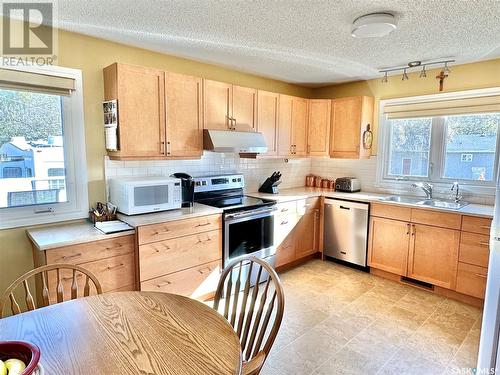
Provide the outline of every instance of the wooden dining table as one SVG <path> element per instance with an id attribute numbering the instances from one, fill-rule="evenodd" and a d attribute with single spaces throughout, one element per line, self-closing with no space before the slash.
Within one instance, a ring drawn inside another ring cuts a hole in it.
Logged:
<path id="1" fill-rule="evenodd" d="M 98 374 L 129 374 L 208 375 L 241 374 L 242 358 L 239 339 L 227 320 L 210 307 L 198 301 L 177 295 L 153 292 L 116 292 L 87 297 L 64 302 L 6 318 L 0 320 L 0 340 L 22 340 L 36 344 L 41 350 L 41 363 L 47 375 Z"/>

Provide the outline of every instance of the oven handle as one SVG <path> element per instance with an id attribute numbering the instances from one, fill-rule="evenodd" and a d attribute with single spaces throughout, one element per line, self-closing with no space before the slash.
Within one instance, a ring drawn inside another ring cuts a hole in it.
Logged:
<path id="1" fill-rule="evenodd" d="M 233 213 L 225 214 L 224 218 L 226 219 L 224 220 L 230 221 L 242 218 L 260 215 L 265 214 L 270 214 L 278 209 L 275 205 L 271 207 L 261 208 L 262 209 L 247 211 L 237 213 Z"/>

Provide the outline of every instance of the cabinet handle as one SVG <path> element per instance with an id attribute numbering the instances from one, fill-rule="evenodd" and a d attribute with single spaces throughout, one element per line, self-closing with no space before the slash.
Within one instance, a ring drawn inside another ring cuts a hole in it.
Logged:
<path id="1" fill-rule="evenodd" d="M 203 227 L 211 224 L 209 223 L 211 222 L 205 222 L 207 223 L 199 224 L 195 227 Z"/>
<path id="2" fill-rule="evenodd" d="M 120 263 L 120 264 L 114 266 L 110 266 L 106 267 L 107 270 L 111 270 L 120 268 L 124 266 L 125 265 L 124 263 Z"/>
<path id="3" fill-rule="evenodd" d="M 61 257 L 65 260 L 68 260 L 74 258 L 76 258 L 82 256 L 82 253 L 77 253 L 75 254 Z"/>
<path id="4" fill-rule="evenodd" d="M 170 144 L 171 146 L 170 141 L 167 141 L 167 155 L 170 155 L 171 154 L 170 149 Z"/>
<path id="5" fill-rule="evenodd" d="M 479 242 L 480 247 L 481 246 L 485 246 L 489 247 L 489 243 L 487 242 Z"/>
<path id="6" fill-rule="evenodd" d="M 491 226 L 483 225 L 481 225 L 480 228 L 485 229 L 486 229 L 490 230 L 491 228 Z"/>
<path id="7" fill-rule="evenodd" d="M 487 275 L 486 275 L 475 273 L 474 275 L 481 278 L 487 279 Z"/>
<path id="8" fill-rule="evenodd" d="M 171 282 L 170 281 L 166 281 L 158 284 L 157 285 L 158 288 L 162 288 L 163 287 L 171 284 Z"/>
<path id="9" fill-rule="evenodd" d="M 165 143 L 166 142 L 162 141 L 160 143 L 160 154 L 165 155 Z"/>
<path id="10" fill-rule="evenodd" d="M 308 145 L 307 148 L 307 153 L 310 153 L 311 151 L 311 145 Z"/>
<path id="11" fill-rule="evenodd" d="M 407 230 L 406 234 L 409 235 L 410 233 L 410 224 L 407 224 Z"/>
<path id="12" fill-rule="evenodd" d="M 283 221 L 282 220 L 281 225 L 285 225 L 288 224 L 288 221 Z"/>
<path id="13" fill-rule="evenodd" d="M 413 228 L 412 232 L 412 236 L 415 236 L 416 232 L 416 228 L 415 225 L 412 225 L 412 230 Z"/>

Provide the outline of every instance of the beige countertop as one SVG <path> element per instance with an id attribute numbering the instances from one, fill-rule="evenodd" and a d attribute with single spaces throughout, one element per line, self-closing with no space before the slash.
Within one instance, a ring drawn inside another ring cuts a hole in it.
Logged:
<path id="1" fill-rule="evenodd" d="M 101 240 L 128 235 L 134 234 L 136 230 L 132 230 L 110 234 L 105 234 L 95 228 L 91 222 L 87 220 L 68 223 L 62 223 L 46 226 L 26 229 L 26 233 L 36 247 L 40 250 L 48 250 L 61 247 Z"/>
<path id="2" fill-rule="evenodd" d="M 256 192 L 246 194 L 251 196 L 276 200 L 278 202 L 284 202 L 322 196 L 326 197 L 366 202 L 377 202 L 400 206 L 414 207 L 424 209 L 449 212 L 460 214 L 483 217 L 492 218 L 494 206 L 475 204 L 470 204 L 458 210 L 434 207 L 431 207 L 405 203 L 381 201 L 381 199 L 394 194 L 385 194 L 364 192 L 352 193 L 337 192 L 325 189 L 306 187 L 299 187 L 293 188 L 281 189 L 279 194 L 269 194 Z"/>
<path id="3" fill-rule="evenodd" d="M 118 214 L 118 219 L 123 221 L 134 227 L 145 225 L 192 218 L 196 217 L 222 213 L 221 209 L 197 203 L 196 202 L 192 208 L 183 208 L 179 209 L 139 215 L 127 216 L 129 215 Z"/>

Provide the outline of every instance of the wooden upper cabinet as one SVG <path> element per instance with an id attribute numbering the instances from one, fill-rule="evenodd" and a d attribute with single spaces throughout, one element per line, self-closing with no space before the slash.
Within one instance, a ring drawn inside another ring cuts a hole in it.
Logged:
<path id="1" fill-rule="evenodd" d="M 307 156 L 307 146 L 308 124 L 308 99 L 300 98 L 296 97 L 292 97 L 292 152 L 294 156 Z"/>
<path id="2" fill-rule="evenodd" d="M 203 83 L 204 119 L 203 125 L 204 129 L 219 130 L 228 130 L 232 124 L 228 117 L 231 117 L 232 101 L 232 84 L 215 81 L 205 79 Z"/>
<path id="3" fill-rule="evenodd" d="M 178 157 L 200 157 L 203 151 L 202 136 L 203 125 L 202 122 L 202 79 L 197 77 L 183 75 L 168 72 L 166 75 L 166 107 L 167 125 L 166 129 L 167 135 L 167 146 L 166 148 L 167 156 Z"/>
<path id="4" fill-rule="evenodd" d="M 292 97 L 285 95 L 279 95 L 278 128 L 278 156 L 287 157 L 292 155 Z"/>
<path id="5" fill-rule="evenodd" d="M 371 154 L 371 149 L 366 149 L 363 144 L 363 139 L 364 133 L 369 125 L 371 131 L 373 131 L 373 119 L 374 101 L 373 97 L 359 96 L 357 97 L 351 97 L 332 100 L 332 113 L 330 139 L 330 156 L 333 158 L 349 158 L 353 159 L 362 158 L 369 158 Z"/>
<path id="6" fill-rule="evenodd" d="M 329 156 L 329 143 L 331 112 L 331 100 L 317 99 L 309 101 L 308 135 L 307 139 L 308 141 L 307 152 L 309 156 Z"/>
<path id="7" fill-rule="evenodd" d="M 278 153 L 278 118 L 279 98 L 279 94 L 259 90 L 257 95 L 258 99 L 258 103 L 257 107 L 258 111 L 257 118 L 257 131 L 262 133 L 265 139 L 269 151 L 263 156 L 276 156 Z"/>
<path id="8" fill-rule="evenodd" d="M 232 109 L 233 129 L 239 131 L 255 131 L 257 124 L 257 90 L 249 88 L 233 85 L 232 90 Z"/>
<path id="9" fill-rule="evenodd" d="M 157 69 L 115 63 L 105 68 L 103 72 L 104 76 L 104 100 L 118 99 L 119 150 L 115 152 L 109 152 L 110 157 L 127 159 L 154 158 L 164 157 L 166 153 L 165 136 L 166 125 L 165 112 L 165 72 Z"/>
<path id="10" fill-rule="evenodd" d="M 411 224 L 411 240 L 408 264 L 408 277 L 419 280 L 438 286 L 450 289 L 454 289 L 455 285 L 457 270 L 458 255 L 460 236 L 460 231 L 419 224 Z"/>
<path id="11" fill-rule="evenodd" d="M 408 251 L 409 247 L 409 240 L 410 224 L 406 222 L 377 217 L 372 216 L 370 220 L 369 243 L 368 266 L 403 276 L 406 276 Z"/>

